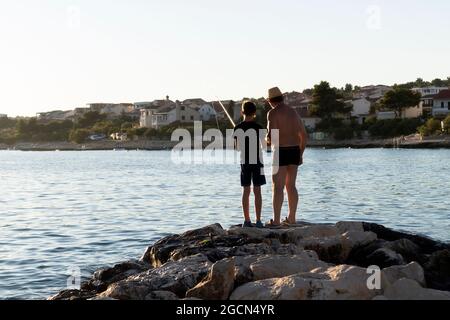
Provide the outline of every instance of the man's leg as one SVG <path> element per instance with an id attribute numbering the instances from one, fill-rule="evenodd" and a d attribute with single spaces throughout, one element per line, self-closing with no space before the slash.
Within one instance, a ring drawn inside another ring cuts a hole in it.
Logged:
<path id="1" fill-rule="evenodd" d="M 249 209 L 250 211 L 250 202 L 249 200 L 251 191 L 251 187 L 243 187 L 242 200 L 242 204 L 244 215 L 244 217 L 246 222 L 250 222 L 251 221 L 250 214 Z"/>
<path id="2" fill-rule="evenodd" d="M 262 200 L 261 187 L 257 186 L 259 187 L 254 187 L 253 190 L 255 198 L 255 207 L 256 217 L 257 221 L 261 221 L 262 202 Z"/>
<path id="3" fill-rule="evenodd" d="M 298 192 L 296 187 L 296 183 L 298 170 L 298 166 L 291 165 L 287 167 L 286 182 L 286 187 L 288 198 L 289 208 L 289 212 L 288 221 L 291 225 L 296 223 L 296 216 L 299 198 L 298 197 Z"/>
<path id="4" fill-rule="evenodd" d="M 288 167 L 284 166 L 279 168 L 278 172 L 272 177 L 273 181 L 273 200 L 274 220 L 274 224 L 277 225 L 281 224 L 281 212 L 282 206 L 284 199 L 284 190 L 286 179 L 287 169 Z"/>

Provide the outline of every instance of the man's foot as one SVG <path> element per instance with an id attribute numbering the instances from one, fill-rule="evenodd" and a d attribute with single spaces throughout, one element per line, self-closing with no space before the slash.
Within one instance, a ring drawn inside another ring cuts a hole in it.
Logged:
<path id="1" fill-rule="evenodd" d="M 252 221 L 245 221 L 242 227 L 245 228 L 252 228 L 253 226 L 251 222 Z"/>
<path id="2" fill-rule="evenodd" d="M 275 224 L 275 223 L 273 219 L 271 219 L 267 224 L 266 222 L 266 227 L 269 228 L 280 228 L 281 226 L 281 224 Z"/>
<path id="3" fill-rule="evenodd" d="M 297 223 L 295 220 L 294 222 L 292 221 L 287 217 L 282 221 L 283 226 L 284 225 L 297 225 Z"/>
<path id="4" fill-rule="evenodd" d="M 260 221 L 257 221 L 256 224 L 256 228 L 264 228 L 264 224 Z"/>

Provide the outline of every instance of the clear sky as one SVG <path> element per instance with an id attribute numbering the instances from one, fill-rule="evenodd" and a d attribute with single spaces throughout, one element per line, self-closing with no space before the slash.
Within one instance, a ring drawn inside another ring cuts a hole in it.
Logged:
<path id="1" fill-rule="evenodd" d="M 314 0 L 106 0 L 0 0 L 0 113 L 11 115 L 32 115 L 37 112 L 80 107 L 89 102 L 127 102 L 148 101 L 169 95 L 172 100 L 198 97 L 232 99 L 264 96 L 268 87 L 279 85 L 283 91 L 304 90 L 324 79 L 339 87 L 347 83 L 362 85 L 412 81 L 419 77 L 429 80 L 450 77 L 449 53 L 450 49 L 450 0 L 370 0 Z"/>

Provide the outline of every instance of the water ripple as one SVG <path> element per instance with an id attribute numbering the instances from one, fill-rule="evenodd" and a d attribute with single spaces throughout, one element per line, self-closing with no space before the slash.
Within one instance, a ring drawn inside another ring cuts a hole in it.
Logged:
<path id="1" fill-rule="evenodd" d="M 163 237 L 214 222 L 221 222 L 225 227 L 241 223 L 239 168 L 232 165 L 200 165 L 184 167 L 171 164 L 169 152 L 60 152 L 28 153 L 9 151 L 0 153 L 0 188 L 1 192 L 0 239 L 0 298 L 33 299 L 44 298 L 65 287 L 71 266 L 79 267 L 85 278 L 96 268 L 141 256 L 146 247 Z M 337 150 L 308 150 L 305 156 L 305 164 L 300 171 L 299 188 L 301 200 L 298 217 L 307 221 L 333 223 L 340 220 L 363 220 L 423 234 L 446 241 L 450 241 L 450 199 L 447 194 L 450 189 L 450 181 L 442 176 L 450 169 L 450 150 L 401 150 L 379 149 L 361 150 L 341 149 Z M 271 188 L 267 185 L 263 190 L 264 205 L 263 215 L 266 220 L 271 216 Z M 283 215 L 287 215 L 287 207 L 283 206 Z"/>

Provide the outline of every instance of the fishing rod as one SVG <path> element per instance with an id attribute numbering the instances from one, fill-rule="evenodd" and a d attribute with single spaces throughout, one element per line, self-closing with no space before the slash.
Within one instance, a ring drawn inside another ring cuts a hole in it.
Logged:
<path id="1" fill-rule="evenodd" d="M 216 97 L 219 103 L 227 116 L 229 120 L 235 129 L 236 125 L 233 119 L 228 112 L 223 104 L 219 99 L 220 98 Z"/>

